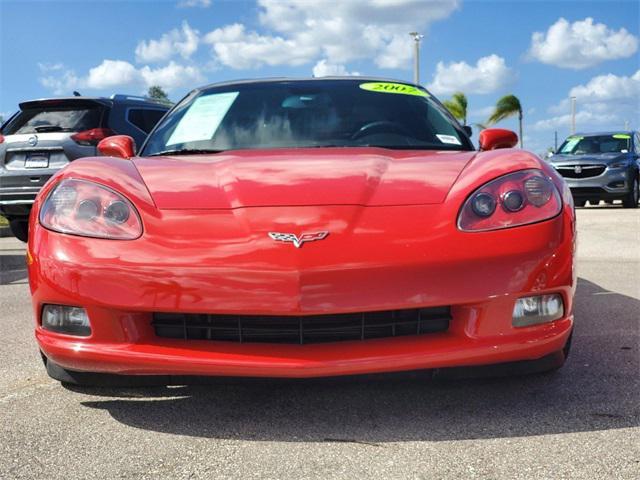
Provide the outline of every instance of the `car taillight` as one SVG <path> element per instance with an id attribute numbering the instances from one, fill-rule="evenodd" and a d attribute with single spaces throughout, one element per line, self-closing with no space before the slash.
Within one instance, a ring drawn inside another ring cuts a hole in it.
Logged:
<path id="1" fill-rule="evenodd" d="M 500 177 L 486 184 L 474 192 L 465 202 L 458 217 L 458 228 L 463 231 L 472 232 L 493 230 L 518 226 L 539 222 L 554 217 L 561 211 L 562 205 L 560 194 L 552 181 L 540 170 L 532 169 L 517 172 Z"/>
<path id="2" fill-rule="evenodd" d="M 49 194 L 41 209 L 39 217 L 40 223 L 46 228 L 57 232 L 75 235 L 108 239 L 131 240 L 138 238 L 142 233 L 142 224 L 138 213 L 133 205 L 122 195 L 104 186 L 89 181 L 72 179 L 64 179 Z"/>
<path id="3" fill-rule="evenodd" d="M 4 136 L 0 134 L 0 144 L 4 142 Z"/>
<path id="4" fill-rule="evenodd" d="M 81 145 L 88 146 L 95 146 L 103 139 L 116 134 L 111 129 L 103 128 L 93 128 L 95 129 L 86 130 L 75 134 L 71 136 L 72 140 Z"/>

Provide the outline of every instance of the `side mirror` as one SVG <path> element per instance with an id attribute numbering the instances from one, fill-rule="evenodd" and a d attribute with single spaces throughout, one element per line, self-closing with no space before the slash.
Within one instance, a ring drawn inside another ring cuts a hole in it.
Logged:
<path id="1" fill-rule="evenodd" d="M 516 133 L 510 130 L 493 128 L 489 128 L 480 132 L 479 139 L 480 150 L 483 151 L 504 148 L 512 148 L 516 146 L 518 142 L 518 137 Z"/>
<path id="2" fill-rule="evenodd" d="M 471 137 L 473 132 L 472 129 L 472 127 L 464 124 L 463 129 L 469 138 L 470 137 Z"/>
<path id="3" fill-rule="evenodd" d="M 132 137 L 125 135 L 114 135 L 106 138 L 100 141 L 97 146 L 98 151 L 104 156 L 108 156 L 126 159 L 132 158 L 135 154 L 135 142 Z"/>

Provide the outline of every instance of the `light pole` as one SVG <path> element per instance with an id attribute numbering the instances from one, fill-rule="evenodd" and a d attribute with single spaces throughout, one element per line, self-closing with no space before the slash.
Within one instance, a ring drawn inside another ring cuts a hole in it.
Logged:
<path id="1" fill-rule="evenodd" d="M 576 113 L 576 98 L 577 97 L 574 96 L 570 97 L 571 101 L 571 134 L 574 135 L 576 131 L 576 123 L 575 119 Z"/>
<path id="2" fill-rule="evenodd" d="M 414 65 L 413 78 L 414 84 L 419 85 L 419 56 L 420 42 L 424 35 L 422 35 L 417 32 L 412 32 L 408 34 L 413 37 L 414 43 Z"/>

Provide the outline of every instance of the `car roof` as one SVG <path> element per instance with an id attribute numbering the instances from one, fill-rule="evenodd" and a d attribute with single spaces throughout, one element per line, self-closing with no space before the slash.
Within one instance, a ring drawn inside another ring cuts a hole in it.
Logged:
<path id="1" fill-rule="evenodd" d="M 75 103 L 79 104 L 98 103 L 109 106 L 115 103 L 123 103 L 143 105 L 152 105 L 169 109 L 171 105 L 156 99 L 145 97 L 119 94 L 115 94 L 110 97 L 99 97 L 81 96 L 59 97 L 43 98 L 30 100 L 19 103 L 19 107 L 23 110 L 26 108 L 35 107 L 49 104 L 52 105 L 58 103 Z"/>
<path id="2" fill-rule="evenodd" d="M 407 85 L 416 86 L 424 89 L 421 85 L 417 85 L 410 81 L 391 78 L 370 76 L 326 76 L 321 77 L 272 77 L 252 79 L 240 79 L 213 83 L 194 89 L 194 91 L 205 90 L 211 88 L 234 85 L 240 85 L 264 83 L 297 82 L 318 82 L 341 81 L 348 81 L 361 83 L 364 82 L 386 82 L 401 83 Z"/>
<path id="3" fill-rule="evenodd" d="M 612 130 L 614 131 L 596 132 L 579 132 L 569 136 L 571 137 L 580 136 L 584 137 L 599 136 L 614 135 L 618 134 L 629 135 L 633 136 L 636 132 L 635 131 L 621 130 Z"/>

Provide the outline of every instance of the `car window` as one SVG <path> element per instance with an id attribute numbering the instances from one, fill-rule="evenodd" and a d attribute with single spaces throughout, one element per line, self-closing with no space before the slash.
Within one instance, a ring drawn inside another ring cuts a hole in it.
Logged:
<path id="1" fill-rule="evenodd" d="M 42 107 L 28 108 L 19 112 L 4 128 L 3 133 L 6 135 L 34 133 L 52 131 L 82 131 L 100 127 L 103 109 L 102 107 L 96 105 L 95 107 Z"/>
<path id="2" fill-rule="evenodd" d="M 469 150 L 473 148 L 459 126 L 453 122 L 440 105 L 424 90 L 397 82 L 339 81 L 289 81 L 239 84 L 207 89 L 189 97 L 176 107 L 149 138 L 143 154 L 149 155 L 168 150 L 185 149 L 221 150 L 254 148 L 319 147 L 337 146 L 342 147 L 375 146 L 390 148 L 455 150 Z"/>
<path id="3" fill-rule="evenodd" d="M 629 152 L 631 139 L 630 135 L 626 134 L 613 134 L 609 135 L 581 136 L 574 136 L 567 138 L 560 147 L 559 153 L 563 154 L 582 155 L 590 154 L 611 153 Z"/>
<path id="4" fill-rule="evenodd" d="M 132 108 L 128 110 L 127 120 L 145 133 L 149 133 L 166 112 L 165 110 L 137 108 Z"/>

